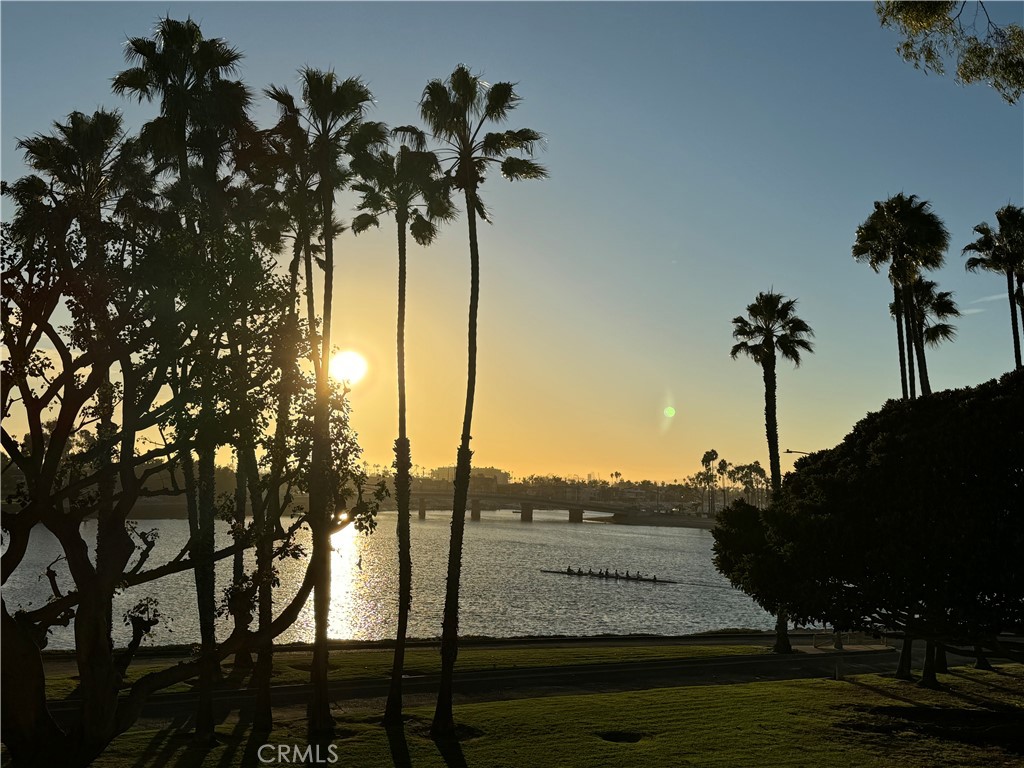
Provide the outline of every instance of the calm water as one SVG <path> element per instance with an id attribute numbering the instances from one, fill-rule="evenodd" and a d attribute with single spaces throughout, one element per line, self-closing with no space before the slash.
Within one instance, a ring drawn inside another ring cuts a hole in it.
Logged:
<path id="1" fill-rule="evenodd" d="M 566 512 L 536 512 L 533 523 L 523 523 L 510 511 L 484 511 L 481 522 L 467 520 L 462 577 L 460 633 L 491 636 L 630 634 L 684 634 L 731 627 L 773 628 L 774 620 L 717 574 L 711 562 L 712 535 L 706 530 L 607 525 L 595 521 L 569 525 Z M 334 537 L 330 637 L 340 639 L 380 639 L 394 637 L 397 604 L 396 513 L 383 512 L 376 533 L 365 537 L 348 528 Z M 426 520 L 412 519 L 414 590 L 409 634 L 413 637 L 435 637 L 440 635 L 451 515 L 432 510 Z M 128 636 L 120 621 L 123 612 L 146 594 L 159 598 L 161 611 L 171 619 L 154 630 L 154 643 L 185 643 L 199 639 L 193 577 L 189 571 L 129 590 L 115 599 L 115 634 L 121 642 Z M 38 606 L 48 598 L 49 586 L 42 572 L 60 552 L 56 540 L 45 531 L 36 531 L 25 559 L 3 590 L 9 608 Z M 147 566 L 156 566 L 174 557 L 187 542 L 187 520 L 141 521 L 141 529 L 158 528 L 161 536 Z M 628 571 L 683 582 L 675 585 L 607 581 L 541 573 L 539 569 L 563 569 L 567 566 Z M 278 641 L 311 641 L 314 630 L 311 599 L 294 625 Z M 280 563 L 282 586 L 279 605 L 292 595 L 304 569 L 304 560 Z M 50 648 L 74 647 L 71 628 L 54 628 Z M 230 559 L 218 563 L 218 591 L 228 584 L 231 572 Z M 65 588 L 72 584 L 63 561 L 55 567 Z M 87 541 L 95 538 L 95 523 L 86 525 Z M 218 547 L 230 542 L 225 528 L 218 537 Z M 219 626 L 222 637 L 230 630 L 227 618 Z"/>

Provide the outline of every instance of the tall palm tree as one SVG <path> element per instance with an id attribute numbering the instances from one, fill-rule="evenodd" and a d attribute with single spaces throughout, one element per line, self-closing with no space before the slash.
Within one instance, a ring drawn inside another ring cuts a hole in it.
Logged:
<path id="1" fill-rule="evenodd" d="M 156 159 L 177 172 L 175 195 L 188 236 L 197 235 L 198 261 L 217 257 L 223 207 L 217 175 L 230 137 L 248 123 L 247 110 L 252 98 L 249 90 L 242 82 L 228 78 L 236 72 L 243 54 L 219 38 L 205 39 L 198 24 L 189 17 L 184 22 L 166 17 L 158 22 L 152 38 L 137 37 L 128 39 L 124 57 L 130 67 L 116 75 L 112 84 L 114 93 L 160 103 L 159 116 L 144 125 L 140 136 Z M 190 375 L 199 379 L 200 414 L 196 424 L 196 450 L 199 464 L 198 481 L 192 480 L 191 455 L 183 456 L 190 498 L 192 538 L 202 651 L 204 660 L 196 722 L 196 737 L 212 741 L 214 729 L 212 684 L 220 669 L 215 656 L 214 537 L 215 502 L 214 457 L 219 440 L 215 388 L 213 377 L 215 350 L 208 344 L 200 349 Z M 212 311 L 200 313 L 199 338 L 214 337 L 212 306 L 203 286 L 196 286 L 198 301 Z M 198 174 L 190 166 L 190 154 L 201 160 Z"/>
<path id="2" fill-rule="evenodd" d="M 412 573 L 410 527 L 411 450 L 406 423 L 405 329 L 407 234 L 411 233 L 415 241 L 422 246 L 428 246 L 438 236 L 437 221 L 453 219 L 455 213 L 436 155 L 425 150 L 425 137 L 418 129 L 406 127 L 400 133 L 410 139 L 411 146 L 402 144 L 395 155 L 383 151 L 355 165 L 363 181 L 352 186 L 353 190 L 361 194 L 360 214 L 353 219 L 352 230 L 357 235 L 372 226 L 379 226 L 380 215 L 394 214 L 397 232 L 398 266 L 397 331 L 396 335 L 398 406 L 398 436 L 395 442 L 395 481 L 399 574 L 399 603 L 395 649 L 390 688 L 385 710 L 385 721 L 399 723 L 402 715 L 402 680 L 406 639 L 412 591 Z"/>
<path id="3" fill-rule="evenodd" d="M 797 301 L 771 291 L 759 293 L 747 309 L 747 317 L 738 316 L 733 319 L 733 337 L 737 342 L 731 349 L 731 356 L 734 360 L 742 354 L 748 356 L 762 368 L 765 396 L 765 424 L 769 453 L 772 493 L 777 494 L 781 487 L 781 475 L 777 415 L 777 398 L 776 363 L 779 356 L 799 367 L 801 360 L 801 352 L 813 353 L 813 344 L 809 340 L 814 334 L 810 326 L 795 314 Z M 785 612 L 779 612 L 777 617 L 775 653 L 791 653 Z"/>
<path id="4" fill-rule="evenodd" d="M 1005 275 L 1010 312 L 1015 365 L 1015 370 L 1022 367 L 1021 343 L 1018 322 L 1018 311 L 1024 317 L 1024 304 L 1019 296 L 1015 296 L 1014 281 L 1015 275 L 1019 284 L 1024 282 L 1024 208 L 1008 205 L 995 212 L 999 229 L 995 230 L 985 221 L 973 227 L 979 238 L 962 249 L 962 253 L 977 253 L 965 262 L 965 268 L 972 272 L 980 269 Z"/>
<path id="5" fill-rule="evenodd" d="M 328 509 L 327 474 L 330 458 L 329 431 L 331 404 L 329 375 L 334 291 L 334 238 L 344 230 L 334 215 L 335 195 L 351 181 L 352 172 L 344 163 L 344 157 L 358 156 L 387 139 L 383 124 L 365 121 L 366 113 L 374 99 L 360 78 L 340 79 L 334 72 L 305 67 L 300 72 L 302 107 L 286 89 L 272 86 L 265 91 L 279 105 L 283 119 L 305 134 L 304 142 L 309 154 L 308 167 L 315 176 L 315 189 L 309 197 L 316 204 L 323 251 L 323 259 L 318 261 L 324 274 L 321 334 L 315 335 L 316 322 L 312 293 L 312 248 L 305 251 L 307 304 L 311 354 L 316 382 L 309 496 L 309 516 L 313 539 L 312 557 L 316 574 L 314 593 L 315 632 L 311 678 L 313 692 L 308 711 L 309 741 L 319 743 L 329 739 L 333 732 L 327 681 L 328 663 L 327 629 L 330 600 L 330 536 L 335 523 L 333 510 Z"/>
<path id="6" fill-rule="evenodd" d="M 457 455 L 452 524 L 441 647 L 442 664 L 438 699 L 431 730 L 438 737 L 453 737 L 452 690 L 454 667 L 457 658 L 459 593 L 465 514 L 471 470 L 470 440 L 476 379 L 476 338 L 479 297 L 479 253 L 477 235 L 477 216 L 488 222 L 488 214 L 478 190 L 491 166 L 499 163 L 502 175 L 511 180 L 544 178 L 548 173 L 542 166 L 527 158 L 509 154 L 516 151 L 530 156 L 542 136 L 531 128 L 484 133 L 488 125 L 504 122 L 520 100 L 513 83 L 501 82 L 489 85 L 463 65 L 459 65 L 446 80 L 432 79 L 425 88 L 420 103 L 420 114 L 439 146 L 438 155 L 453 188 L 463 192 L 468 224 L 471 276 L 468 336 L 467 393 L 460 446 Z"/>
<path id="7" fill-rule="evenodd" d="M 915 315 L 912 285 L 923 269 L 937 269 L 942 265 L 949 242 L 949 235 L 942 221 L 933 211 L 929 202 L 900 193 L 882 202 L 875 201 L 873 213 L 858 227 L 852 253 L 856 261 L 866 261 L 876 273 L 884 265 L 889 264 L 888 276 L 893 287 L 902 390 L 904 399 L 916 397 L 915 380 L 913 366 L 916 359 L 923 395 L 931 392 L 924 355 L 924 340 L 913 321 Z"/>

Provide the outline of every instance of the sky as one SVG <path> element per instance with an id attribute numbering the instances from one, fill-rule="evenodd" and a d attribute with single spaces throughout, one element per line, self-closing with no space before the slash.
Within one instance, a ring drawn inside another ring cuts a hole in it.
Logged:
<path id="1" fill-rule="evenodd" d="M 530 474 L 674 481 L 698 470 L 701 455 L 711 447 L 732 463 L 767 462 L 761 370 L 749 359 L 730 360 L 732 321 L 760 291 L 772 289 L 798 300 L 797 313 L 815 329 L 815 351 L 797 368 L 779 365 L 778 411 L 781 448 L 808 452 L 837 445 L 859 419 L 901 393 L 888 280 L 850 257 L 857 226 L 872 212 L 872 202 L 902 192 L 929 200 L 952 234 L 945 267 L 929 276 L 959 301 L 958 339 L 928 354 L 934 390 L 977 384 L 1006 372 L 1014 363 L 1004 283 L 997 275 L 965 273 L 960 250 L 1001 205 L 1024 203 L 1024 109 L 1006 104 L 991 87 L 918 72 L 895 53 L 898 35 L 879 26 L 871 3 L 431 3 L 1 3 L 2 177 L 11 181 L 25 172 L 16 143 L 76 110 L 119 108 L 133 128 L 156 115 L 157 106 L 113 96 L 109 81 L 124 66 L 123 45 L 128 36 L 149 36 L 159 16 L 197 19 L 206 37 L 222 37 L 245 53 L 240 77 L 258 93 L 271 83 L 297 89 L 297 70 L 305 65 L 365 78 L 376 98 L 371 117 L 395 125 L 416 123 L 422 86 L 464 62 L 490 82 L 513 80 L 522 99 L 507 127 L 533 127 L 546 137 L 537 158 L 550 172 L 549 180 L 510 183 L 494 174 L 480 188 L 494 222 L 480 227 L 481 289 L 477 394 L 473 428 L 474 464 Z M 410 249 L 407 349 L 409 428 L 415 465 L 433 467 L 454 464 L 464 406 L 469 262 L 464 216 L 427 249 Z M 394 337 L 397 270 L 394 225 L 386 221 L 379 232 L 338 237 L 334 333 L 339 348 L 357 350 L 369 360 L 368 374 L 351 392 L 354 425 L 369 464 L 389 465 L 397 429 Z M 997 20 L 1024 22 L 1024 3 L 990 4 Z M 253 109 L 257 123 L 268 128 L 276 113 L 262 96 Z M 342 194 L 338 214 L 349 220 L 356 198 Z"/>

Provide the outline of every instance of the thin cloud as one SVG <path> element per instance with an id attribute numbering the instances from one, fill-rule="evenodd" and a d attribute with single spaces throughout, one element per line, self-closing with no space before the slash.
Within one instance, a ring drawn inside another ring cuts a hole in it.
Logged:
<path id="1" fill-rule="evenodd" d="M 961 310 L 961 315 L 969 315 L 982 313 L 986 311 L 985 309 L 977 308 L 972 308 Z"/>
<path id="2" fill-rule="evenodd" d="M 974 304 L 984 302 L 990 302 L 1005 299 L 1007 295 L 1005 292 L 982 297 L 974 300 L 968 303 Z"/>

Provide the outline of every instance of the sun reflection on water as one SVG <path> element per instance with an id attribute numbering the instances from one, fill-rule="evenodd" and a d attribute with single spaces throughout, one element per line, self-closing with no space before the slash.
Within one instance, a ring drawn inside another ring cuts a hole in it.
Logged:
<path id="1" fill-rule="evenodd" d="M 392 570 L 376 556 L 367 536 L 358 533 L 353 525 L 347 525 L 332 536 L 331 589 L 331 604 L 328 633 L 329 637 L 370 637 L 390 634 L 386 617 L 394 610 L 394 586 L 391 582 Z"/>

